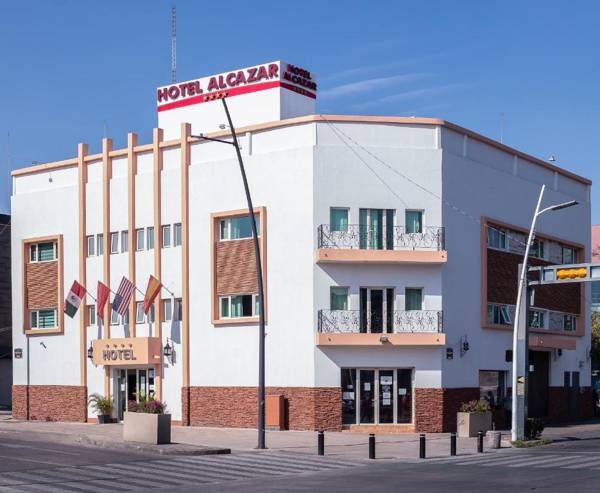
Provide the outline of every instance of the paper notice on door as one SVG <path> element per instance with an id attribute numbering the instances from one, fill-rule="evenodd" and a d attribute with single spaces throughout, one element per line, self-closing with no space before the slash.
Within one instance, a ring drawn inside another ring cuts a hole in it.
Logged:
<path id="1" fill-rule="evenodd" d="M 342 400 L 354 400 L 354 392 L 343 392 L 342 398 L 344 399 Z"/>
<path id="2" fill-rule="evenodd" d="M 398 394 L 401 395 L 406 395 L 407 393 L 407 389 L 405 388 L 399 388 L 398 390 Z"/>
<path id="3" fill-rule="evenodd" d="M 380 383 L 383 385 L 392 385 L 393 383 L 393 377 L 391 376 L 381 376 L 380 379 Z"/>
<path id="4" fill-rule="evenodd" d="M 363 386 L 363 390 L 366 391 L 370 391 L 371 389 L 371 383 L 369 382 L 364 382 Z"/>
<path id="5" fill-rule="evenodd" d="M 391 405 L 391 399 L 385 399 L 385 397 L 382 401 L 382 405 L 387 406 Z"/>
<path id="6" fill-rule="evenodd" d="M 391 399 L 391 392 L 383 392 L 382 395 L 383 400 L 385 401 L 387 398 L 387 400 Z"/>

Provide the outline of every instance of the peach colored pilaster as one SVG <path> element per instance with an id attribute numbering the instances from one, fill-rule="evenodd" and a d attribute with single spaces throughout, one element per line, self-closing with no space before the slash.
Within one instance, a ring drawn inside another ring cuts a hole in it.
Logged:
<path id="1" fill-rule="evenodd" d="M 181 148 L 181 204 L 182 242 L 181 249 L 182 271 L 182 362 L 183 372 L 182 387 L 189 387 L 189 377 L 190 373 L 189 364 L 189 181 L 190 147 L 189 138 L 191 134 L 191 125 L 188 123 L 181 123 L 181 140 L 180 144 Z"/>
<path id="2" fill-rule="evenodd" d="M 87 277 L 86 272 L 86 196 L 87 174 L 87 165 L 85 162 L 85 156 L 88 152 L 88 145 L 81 142 L 78 146 L 78 156 L 77 160 L 78 172 L 78 251 L 79 281 L 87 290 L 86 281 Z M 85 312 L 84 312 L 86 304 L 84 302 L 79 315 L 80 337 L 80 386 L 87 386 L 87 338 Z"/>
<path id="3" fill-rule="evenodd" d="M 161 280 L 162 276 L 162 240 L 161 207 L 161 179 L 163 164 L 163 152 L 160 148 L 160 144 L 163 139 L 163 130 L 156 127 L 153 131 L 153 160 L 154 174 L 153 178 L 154 196 L 154 274 L 157 279 Z M 162 346 L 162 323 L 163 317 L 160 291 L 154 303 L 155 311 L 155 318 L 156 334 Z M 162 381 L 163 375 L 162 353 L 157 366 L 156 385 L 157 389 L 156 393 L 159 400 L 162 400 Z"/>
<path id="4" fill-rule="evenodd" d="M 128 137 L 127 155 L 128 159 L 128 276 L 129 280 L 135 284 L 136 262 L 135 228 L 136 230 L 135 219 L 135 180 L 137 172 L 137 156 L 135 149 L 138 139 L 137 134 L 129 132 Z M 136 337 L 136 319 L 135 294 L 130 301 L 129 312 L 129 317 L 130 337 Z"/>

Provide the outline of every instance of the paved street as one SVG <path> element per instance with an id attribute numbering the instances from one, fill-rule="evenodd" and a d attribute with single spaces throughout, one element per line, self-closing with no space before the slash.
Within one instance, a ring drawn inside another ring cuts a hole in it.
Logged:
<path id="1" fill-rule="evenodd" d="M 422 492 L 426 493 L 476 491 L 513 492 L 542 490 L 546 492 L 560 492 L 572 490 L 575 484 L 578 492 L 600 492 L 600 427 L 597 423 L 566 428 L 548 429 L 546 434 L 556 441 L 551 445 L 533 449 L 516 449 L 504 448 L 498 451 L 487 451 L 483 455 L 462 453 L 453 458 L 446 456 L 420 460 L 414 457 L 384 458 L 387 454 L 374 461 L 354 457 L 351 451 L 345 457 L 334 451 L 324 457 L 297 451 L 271 450 L 264 452 L 237 449 L 230 455 L 188 456 L 165 456 L 106 448 L 74 445 L 19 439 L 20 432 L 3 431 L 0 437 L 0 492 L 110 492 L 119 491 L 238 492 L 251 493 L 283 491 L 306 492 Z"/>

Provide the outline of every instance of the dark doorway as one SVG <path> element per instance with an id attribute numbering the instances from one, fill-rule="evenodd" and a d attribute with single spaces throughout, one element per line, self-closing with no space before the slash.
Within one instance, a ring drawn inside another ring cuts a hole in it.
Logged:
<path id="1" fill-rule="evenodd" d="M 539 351 L 529 351 L 529 366 L 528 391 L 528 417 L 542 418 L 548 416 L 548 398 L 550 353 Z"/>

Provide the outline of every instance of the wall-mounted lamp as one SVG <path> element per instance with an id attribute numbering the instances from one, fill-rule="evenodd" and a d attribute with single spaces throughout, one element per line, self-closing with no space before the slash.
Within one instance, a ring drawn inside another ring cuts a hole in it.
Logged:
<path id="1" fill-rule="evenodd" d="M 91 361 L 93 358 L 93 347 L 91 343 L 87 351 L 87 356 Z"/>
<path id="2" fill-rule="evenodd" d="M 380 336 L 379 340 L 381 343 L 385 343 L 389 342 L 389 340 L 387 336 Z"/>
<path id="3" fill-rule="evenodd" d="M 169 340 L 167 337 L 167 341 L 163 349 L 163 354 L 170 362 L 173 355 L 173 347 L 169 344 Z"/>
<path id="4" fill-rule="evenodd" d="M 448 360 L 452 360 L 453 358 L 453 348 L 449 347 L 447 348 L 446 349 L 446 359 Z"/>

